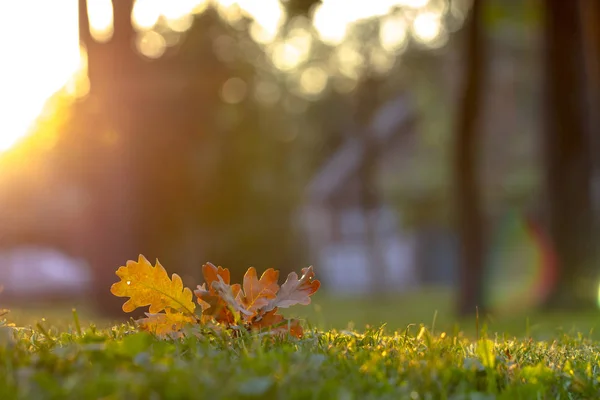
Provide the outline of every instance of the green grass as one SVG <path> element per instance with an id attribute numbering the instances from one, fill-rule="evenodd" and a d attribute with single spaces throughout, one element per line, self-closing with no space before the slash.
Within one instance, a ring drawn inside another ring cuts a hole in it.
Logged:
<path id="1" fill-rule="evenodd" d="M 403 330 L 410 324 L 423 324 L 437 332 L 453 332 L 459 328 L 466 336 L 475 339 L 478 331 L 484 330 L 492 334 L 497 332 L 521 338 L 530 337 L 542 340 L 550 340 L 564 333 L 573 334 L 581 333 L 590 338 L 600 341 L 600 311 L 572 313 L 559 312 L 551 313 L 542 313 L 526 310 L 515 310 L 509 315 L 495 315 L 481 314 L 476 322 L 475 311 L 469 318 L 458 318 L 454 313 L 454 294 L 451 289 L 440 287 L 431 287 L 426 289 L 382 297 L 346 296 L 336 296 L 321 291 L 312 296 L 312 303 L 307 306 L 294 307 L 284 314 L 301 318 L 320 330 L 336 329 L 341 330 L 350 328 L 362 332 L 366 326 L 380 326 L 384 323 L 389 331 Z M 67 303 L 61 304 L 34 304 L 24 308 L 13 305 L 3 305 L 11 309 L 10 320 L 19 326 L 35 325 L 41 318 L 45 318 L 57 327 L 66 327 L 72 321 L 71 312 L 72 304 Z M 105 327 L 121 322 L 97 316 L 82 304 L 76 306 L 83 324 L 93 322 L 98 326 Z"/>
<path id="2" fill-rule="evenodd" d="M 452 292 L 432 288 L 428 291 L 378 299 L 333 297 L 323 293 L 316 294 L 310 306 L 293 308 L 291 312 L 305 318 L 305 338 L 276 339 L 254 335 L 235 338 L 200 329 L 188 331 L 182 340 L 161 340 L 137 331 L 132 325 L 102 320 L 85 310 L 79 313 L 77 323 L 68 307 L 54 304 L 52 308 L 16 309 L 6 317 L 18 327 L 0 326 L 0 399 L 251 399 L 589 399 L 600 398 L 600 344 L 593 329 L 600 319 L 598 313 L 578 314 L 516 314 L 500 318 L 481 315 L 477 324 L 474 317 L 458 321 L 452 312 Z M 88 324 L 95 320 L 99 327 Z"/>
<path id="3" fill-rule="evenodd" d="M 90 327 L 80 331 L 75 327 L 59 331 L 40 324 L 33 329 L 0 328 L 0 399 L 230 399 L 241 398 L 282 399 L 585 399 L 596 398 L 600 389 L 599 346 L 583 336 L 565 336 L 553 341 L 519 340 L 499 337 L 472 341 L 460 335 L 434 334 L 423 328 L 387 333 L 380 329 L 370 330 L 362 334 L 348 331 L 308 332 L 303 339 L 286 338 L 281 340 L 253 335 L 236 338 L 200 330 L 188 332 L 188 336 L 180 340 L 159 340 L 146 333 L 139 333 L 129 324 L 101 330 Z"/>
<path id="4" fill-rule="evenodd" d="M 466 336 L 476 339 L 478 331 L 484 330 L 492 334 L 497 332 L 522 338 L 531 337 L 542 340 L 550 340 L 565 333 L 573 335 L 580 332 L 592 339 L 600 340 L 600 311 L 572 313 L 565 312 L 542 313 L 531 310 L 516 310 L 508 315 L 498 315 L 480 314 L 478 321 L 474 312 L 469 318 L 458 318 L 454 312 L 455 299 L 453 291 L 447 288 L 429 288 L 427 289 L 379 298 L 367 297 L 342 297 L 329 295 L 325 292 L 314 294 L 312 305 L 290 309 L 292 313 L 308 321 L 320 330 L 335 329 L 345 329 L 349 326 L 360 331 L 368 325 L 377 327 L 383 324 L 390 330 L 403 330 L 410 324 L 423 324 L 437 332 L 453 332 L 459 328 Z"/>

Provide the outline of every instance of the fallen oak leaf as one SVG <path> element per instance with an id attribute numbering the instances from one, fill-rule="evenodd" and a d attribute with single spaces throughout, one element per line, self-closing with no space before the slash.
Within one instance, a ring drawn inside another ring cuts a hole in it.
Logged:
<path id="1" fill-rule="evenodd" d="M 122 306 L 123 312 L 131 312 L 140 307 L 149 306 L 149 313 L 155 314 L 168 309 L 186 314 L 190 317 L 194 316 L 195 305 L 192 300 L 193 296 L 190 288 L 185 288 L 179 275 L 173 274 L 171 279 L 164 268 L 157 259 L 155 267 L 141 254 L 137 262 L 131 260 L 117 270 L 116 275 L 122 279 L 111 286 L 110 292 L 114 295 L 120 297 L 130 297 Z"/>
<path id="2" fill-rule="evenodd" d="M 277 310 L 272 310 L 258 317 L 251 323 L 251 329 L 258 330 L 275 326 L 279 324 L 284 321 L 284 316 L 276 313 Z"/>
<path id="3" fill-rule="evenodd" d="M 230 273 L 228 269 L 220 266 L 216 267 L 213 263 L 208 262 L 202 266 L 202 273 L 204 277 L 205 281 L 209 288 L 213 281 L 218 281 L 220 276 L 225 284 L 230 284 Z"/>
<path id="4" fill-rule="evenodd" d="M 275 334 L 283 334 L 288 333 L 293 336 L 299 338 L 303 337 L 303 330 L 298 320 L 293 319 L 289 320 L 285 320 L 285 323 L 279 326 L 273 330 L 270 331 Z"/>
<path id="5" fill-rule="evenodd" d="M 129 312 L 146 305 L 150 305 L 150 313 L 145 313 L 147 317 L 137 321 L 140 329 L 162 336 L 181 337 L 183 328 L 201 321 L 236 333 L 247 330 L 253 331 L 266 329 L 265 334 L 282 334 L 287 333 L 297 337 L 302 337 L 303 331 L 299 321 L 286 319 L 277 313 L 278 307 L 286 308 L 296 304 L 307 304 L 311 302 L 310 296 L 316 292 L 320 286 L 320 282 L 314 279 L 314 273 L 311 267 L 303 269 L 301 278 L 295 273 L 290 273 L 281 288 L 277 282 L 279 273 L 271 268 L 265 271 L 259 279 L 254 268 L 249 268 L 244 276 L 243 287 L 238 284 L 230 285 L 230 270 L 207 263 L 201 268 L 206 282 L 193 291 L 202 310 L 202 319 L 196 317 L 194 313 L 195 306 L 190 289 L 184 288 L 180 277 L 174 273 L 171 280 L 162 266 L 157 260 L 155 268 L 141 254 L 138 262 L 130 261 L 125 266 L 118 269 L 117 274 L 122 280 L 111 287 L 111 292 L 117 296 L 130 298 L 123 306 L 124 311 Z"/>
<path id="6" fill-rule="evenodd" d="M 255 315 L 250 311 L 246 310 L 243 305 L 236 300 L 236 296 L 233 291 L 231 286 L 227 284 L 219 277 L 219 281 L 212 281 L 211 287 L 217 292 L 219 296 L 225 303 L 236 311 L 242 314 L 250 316 Z"/>
<path id="7" fill-rule="evenodd" d="M 287 333 L 298 338 L 301 338 L 303 334 L 303 330 L 298 320 L 293 319 L 289 320 L 285 319 L 282 315 L 275 314 L 276 310 L 273 310 L 264 315 L 261 319 L 253 323 L 250 328 L 255 331 L 257 330 L 261 331 L 264 330 L 268 334 L 282 335 Z"/>
<path id="8" fill-rule="evenodd" d="M 221 298 L 216 290 L 212 288 L 208 289 L 206 288 L 206 284 L 198 285 L 198 286 L 194 293 L 196 295 L 198 303 L 202 310 L 202 314 L 201 321 L 206 322 L 215 319 L 221 322 L 227 322 L 229 323 L 234 321 L 233 315 L 229 309 L 226 302 Z"/>
<path id="9" fill-rule="evenodd" d="M 279 272 L 271 268 L 264 271 L 259 281 L 255 268 L 250 267 L 245 274 L 243 280 L 243 290 L 238 293 L 236 297 L 237 302 L 243 305 L 251 314 L 243 314 L 247 316 L 255 314 L 258 309 L 267 305 L 271 299 L 275 299 L 279 288 L 278 282 Z"/>
<path id="10" fill-rule="evenodd" d="M 313 279 L 315 275 L 312 266 L 309 267 L 302 269 L 302 277 L 298 280 L 298 276 L 295 272 L 291 272 L 288 276 L 286 280 L 282 285 L 276 297 L 267 304 L 261 311 L 265 313 L 278 308 L 287 308 L 297 304 L 308 305 L 311 301 L 310 296 L 314 294 L 320 287 L 320 280 Z"/>
<path id="11" fill-rule="evenodd" d="M 139 327 L 143 330 L 154 334 L 158 336 L 175 336 L 180 337 L 181 335 L 179 332 L 186 326 L 196 322 L 195 318 L 185 314 L 169 311 L 164 312 L 166 313 L 145 313 L 147 317 L 136 321 Z"/>
<path id="12" fill-rule="evenodd" d="M 202 271 L 205 281 L 202 285 L 198 285 L 194 292 L 198 302 L 202 309 L 202 322 L 206 323 L 213 320 L 223 323 L 230 324 L 235 322 L 235 318 L 228 306 L 228 303 L 221 297 L 219 293 L 212 285 L 215 282 L 222 282 L 229 287 L 230 279 L 230 273 L 228 269 L 216 266 L 211 263 L 207 263 L 202 266 Z M 230 286 L 234 299 L 242 288 L 239 284 L 235 284 Z"/>
<path id="13" fill-rule="evenodd" d="M 216 267 L 213 263 L 207 263 L 202 266 L 202 273 L 206 283 L 197 286 L 197 290 L 194 291 L 202 308 L 204 310 L 210 307 L 211 300 L 210 297 L 218 297 L 217 292 L 212 287 L 212 283 L 221 279 L 225 284 L 230 285 L 230 273 L 228 269 L 220 267 Z M 239 284 L 235 284 L 233 287 L 234 292 L 236 295 L 240 288 Z M 202 304 L 203 301 L 206 304 Z M 217 299 L 212 299 L 213 301 Z"/>

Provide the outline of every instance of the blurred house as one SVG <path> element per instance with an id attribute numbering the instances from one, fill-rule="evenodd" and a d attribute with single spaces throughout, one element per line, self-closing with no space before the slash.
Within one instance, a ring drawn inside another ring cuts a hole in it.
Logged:
<path id="1" fill-rule="evenodd" d="M 364 292 L 373 289 L 371 275 L 380 271 L 386 276 L 375 278 L 382 280 L 386 288 L 397 290 L 415 284 L 415 268 L 416 234 L 401 230 L 398 211 L 383 199 L 367 216 L 361 206 L 361 185 L 359 172 L 366 157 L 364 145 L 358 135 L 349 135 L 347 139 L 317 173 L 308 187 L 307 200 L 300 214 L 301 224 L 307 234 L 310 256 L 319 267 L 322 279 L 331 291 Z M 386 103 L 376 112 L 367 128 L 368 134 L 373 135 L 376 149 L 377 171 L 388 169 L 393 165 L 395 169 L 398 164 L 389 161 L 407 158 L 413 147 L 415 109 L 407 95 L 401 95 Z M 372 218 L 372 236 L 368 231 L 368 218 Z M 373 258 L 373 245 L 378 255 L 377 259 Z"/>

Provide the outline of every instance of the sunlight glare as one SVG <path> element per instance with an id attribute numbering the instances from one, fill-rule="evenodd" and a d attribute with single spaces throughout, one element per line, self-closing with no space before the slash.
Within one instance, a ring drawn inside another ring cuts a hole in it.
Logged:
<path id="1" fill-rule="evenodd" d="M 404 6 L 412 8 L 423 8 L 427 6 L 429 2 L 429 0 L 399 0 L 397 1 L 398 5 Z"/>
<path id="2" fill-rule="evenodd" d="M 88 15 L 90 26 L 90 33 L 95 40 L 99 42 L 108 42 L 112 37 L 114 28 L 113 23 L 113 8 L 111 0 L 87 0 L 88 11 Z M 28 0 L 31 1 L 35 1 L 39 2 L 41 0 Z M 54 15 L 56 11 L 49 15 Z"/>
<path id="3" fill-rule="evenodd" d="M 322 68 L 314 66 L 311 66 L 303 71 L 300 77 L 300 87 L 305 95 L 311 98 L 316 98 L 324 91 L 327 86 L 329 74 Z"/>
<path id="4" fill-rule="evenodd" d="M 167 25 L 172 31 L 181 33 L 185 32 L 190 29 L 194 22 L 194 18 L 192 14 L 188 14 L 175 18 L 167 18 Z"/>
<path id="5" fill-rule="evenodd" d="M 321 40 L 325 43 L 334 46 L 339 44 L 346 38 L 348 27 L 348 22 L 344 17 L 337 12 L 340 11 L 329 2 L 324 2 L 319 5 L 316 8 L 313 15 L 313 24 L 318 33 Z"/>
<path id="6" fill-rule="evenodd" d="M 300 28 L 295 28 L 290 33 L 288 38 L 284 41 L 276 43 L 273 47 L 272 58 L 274 65 L 281 70 L 292 70 L 308 59 L 309 57 L 312 45 L 312 36 L 308 30 Z"/>
<path id="7" fill-rule="evenodd" d="M 250 33 L 252 37 L 257 43 L 264 44 L 272 42 L 277 35 L 285 19 L 285 10 L 279 0 L 216 0 L 217 5 L 220 13 L 225 16 L 225 19 L 229 20 L 232 13 L 237 13 L 239 9 L 242 13 L 238 17 L 246 16 L 254 21 L 251 27 Z"/>
<path id="8" fill-rule="evenodd" d="M 404 6 L 412 8 L 422 8 L 428 4 L 430 0 L 371 0 L 367 1 L 361 0 L 323 0 L 323 2 L 316 7 L 313 14 L 313 23 L 322 41 L 333 46 L 337 45 L 344 41 L 351 25 L 359 21 L 377 17 L 382 17 L 390 14 L 397 6 Z"/>
<path id="9" fill-rule="evenodd" d="M 164 37 L 159 33 L 155 31 L 148 31 L 138 36 L 136 43 L 136 47 L 140 53 L 149 58 L 155 59 L 161 57 L 165 53 L 167 45 Z"/>
<path id="10" fill-rule="evenodd" d="M 388 52 L 380 48 L 375 47 L 371 50 L 369 60 L 370 58 L 370 64 L 375 72 L 381 75 L 385 75 L 393 68 L 395 61 L 395 57 Z"/>
<path id="11" fill-rule="evenodd" d="M 162 14 L 165 18 L 174 20 L 179 19 L 195 12 L 197 12 L 200 7 L 205 7 L 206 1 L 200 0 L 178 0 L 176 1 L 162 2 Z"/>
<path id="12" fill-rule="evenodd" d="M 270 32 L 278 30 L 285 20 L 285 11 L 279 0 L 239 0 L 240 7 L 246 14 L 259 24 L 266 30 Z"/>
<path id="13" fill-rule="evenodd" d="M 273 64 L 279 69 L 283 71 L 288 71 L 293 69 L 299 65 L 303 60 L 303 54 L 301 49 L 288 41 L 275 43 L 274 45 L 271 56 Z"/>
<path id="14" fill-rule="evenodd" d="M 442 27 L 441 16 L 438 14 L 430 12 L 423 12 L 418 15 L 413 22 L 413 32 L 416 39 L 426 44 L 435 41 L 441 33 Z"/>
<path id="15" fill-rule="evenodd" d="M 395 15 L 391 15 L 384 18 L 381 22 L 379 36 L 380 44 L 385 51 L 396 54 L 401 52 L 406 48 L 408 41 L 407 28 L 406 23 L 403 17 Z"/>
<path id="16" fill-rule="evenodd" d="M 279 0 L 238 0 L 237 3 L 245 16 L 254 20 L 251 26 L 250 33 L 254 41 L 261 44 L 267 44 L 272 42 L 276 37 L 286 17 L 285 10 Z"/>
<path id="17" fill-rule="evenodd" d="M 48 98 L 63 87 L 80 67 L 81 60 L 79 50 L 77 0 L 64 0 L 60 2 L 50 2 L 46 0 L 21 0 L 0 3 L 0 15 L 10 15 L 10 18 L 5 18 L 0 26 L 0 47 L 4 56 L 0 76 L 0 152 L 7 150 L 29 133 L 30 128 L 43 109 Z"/>
<path id="18" fill-rule="evenodd" d="M 338 68 L 341 74 L 348 78 L 354 79 L 354 80 L 358 79 L 362 68 L 364 67 L 365 57 L 357 50 L 355 45 L 351 42 L 347 42 L 340 46 L 339 46 L 336 52 L 336 56 Z"/>
<path id="19" fill-rule="evenodd" d="M 262 26 L 257 22 L 253 21 L 250 27 L 250 35 L 253 40 L 257 43 L 262 45 L 269 44 L 273 42 L 277 36 L 278 30 L 269 31 Z"/>
<path id="20" fill-rule="evenodd" d="M 132 20 L 134 27 L 138 30 L 143 31 L 152 29 L 157 23 L 161 15 L 163 4 L 160 0 L 136 0 L 132 12 Z"/>
<path id="21" fill-rule="evenodd" d="M 205 1 L 193 0 L 182 0 L 169 2 L 165 2 L 160 0 L 136 0 L 133 7 L 132 20 L 134 25 L 138 31 L 143 31 L 150 30 L 156 26 L 162 16 L 166 21 L 167 26 L 172 30 L 176 32 L 185 32 L 190 28 L 193 22 L 193 13 L 198 11 L 198 8 L 205 3 Z"/>

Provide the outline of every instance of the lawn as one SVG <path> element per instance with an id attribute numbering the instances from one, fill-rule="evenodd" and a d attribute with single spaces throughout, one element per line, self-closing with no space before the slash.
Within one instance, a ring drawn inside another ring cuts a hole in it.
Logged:
<path id="1" fill-rule="evenodd" d="M 0 399 L 231 399 L 242 398 L 275 399 L 584 399 L 600 398 L 600 347 L 593 329 L 597 315 L 517 315 L 496 320 L 481 315 L 477 332 L 474 318 L 457 322 L 451 311 L 452 293 L 437 289 L 385 299 L 340 298 L 316 293 L 310 306 L 298 307 L 295 314 L 304 317 L 305 335 L 300 339 L 289 337 L 281 339 L 250 334 L 236 338 L 195 327 L 188 330 L 185 338 L 178 340 L 159 339 L 136 330 L 132 324 L 98 323 L 98 328 L 89 325 L 92 314 L 78 313 L 79 324 L 69 310 L 16 310 L 6 317 L 18 327 L 0 326 Z M 46 320 L 33 322 L 45 314 Z"/>
<path id="2" fill-rule="evenodd" d="M 309 331 L 302 339 L 262 337 L 251 335 L 236 338 L 203 330 L 189 331 L 186 338 L 179 340 L 161 340 L 123 324 L 107 329 L 86 328 L 80 331 L 75 327 L 59 331 L 40 323 L 35 329 L 0 328 L 0 399 L 197 399 L 201 398 L 222 399 L 246 398 L 277 399 L 554 399 L 558 398 L 581 399 L 596 398 L 600 387 L 598 344 L 579 336 L 564 336 L 552 341 L 538 341 L 495 338 L 473 341 L 460 335 L 434 334 L 424 329 L 384 333 L 380 328 L 360 333 L 345 331 Z"/>
<path id="3" fill-rule="evenodd" d="M 425 289 L 381 298 L 348 296 L 342 297 L 329 295 L 325 292 L 314 294 L 312 305 L 295 308 L 291 311 L 321 330 L 332 329 L 344 329 L 349 326 L 360 331 L 367 325 L 378 327 L 384 324 L 389 331 L 403 330 L 410 324 L 422 324 L 436 332 L 445 332 L 450 333 L 460 329 L 467 337 L 476 338 L 478 332 L 485 331 L 492 335 L 498 332 L 508 336 L 527 337 L 543 340 L 549 340 L 557 337 L 564 333 L 573 334 L 581 333 L 590 338 L 600 341 L 600 311 L 575 313 L 569 312 L 542 313 L 529 310 L 516 310 L 509 315 L 495 315 L 481 314 L 477 321 L 475 309 L 472 316 L 465 318 L 458 318 L 454 312 L 454 294 L 452 290 L 442 287 L 432 287 Z"/>
<path id="4" fill-rule="evenodd" d="M 421 290 L 378 298 L 359 296 L 345 296 L 333 295 L 324 291 L 312 295 L 312 303 L 307 306 L 294 307 L 283 313 L 303 319 L 304 323 L 320 330 L 338 329 L 337 330 L 351 329 L 363 332 L 366 326 L 379 327 L 385 323 L 386 331 L 403 330 L 408 326 L 423 324 L 434 331 L 451 333 L 458 329 L 468 337 L 476 339 L 479 326 L 479 332 L 484 330 L 492 335 L 498 331 L 508 336 L 527 337 L 544 340 L 552 339 L 566 333 L 571 335 L 581 333 L 590 338 L 600 341 L 600 312 L 560 313 L 543 313 L 515 310 L 514 314 L 497 316 L 482 314 L 476 322 L 475 313 L 469 318 L 459 318 L 453 313 L 454 299 L 452 290 L 442 287 L 430 287 Z M 71 310 L 74 305 L 69 303 L 45 305 L 41 303 L 22 307 L 10 304 L 9 320 L 19 326 L 35 325 L 40 319 L 45 318 L 57 327 L 67 327 L 72 321 Z M 82 323 L 94 322 L 97 326 L 106 327 L 123 321 L 109 320 L 96 315 L 84 304 L 76 306 Z"/>

